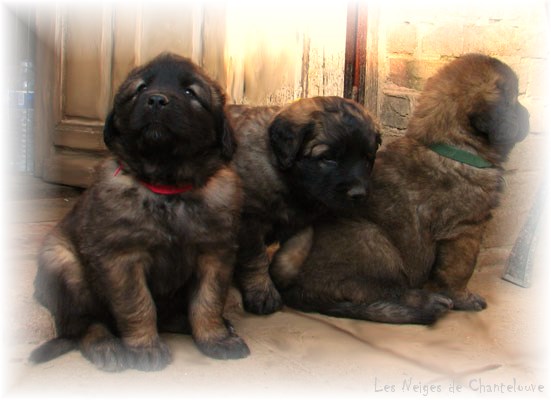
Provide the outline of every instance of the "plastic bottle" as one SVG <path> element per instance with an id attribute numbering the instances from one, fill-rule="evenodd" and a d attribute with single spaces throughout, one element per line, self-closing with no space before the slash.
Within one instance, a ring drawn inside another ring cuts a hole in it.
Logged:
<path id="1" fill-rule="evenodd" d="M 12 122 L 12 129 L 16 129 L 15 148 L 15 154 L 12 163 L 12 167 L 16 172 L 32 173 L 34 170 L 34 131 L 33 127 L 34 111 L 34 67 L 31 61 L 25 60 L 19 64 L 17 84 L 14 90 L 10 90 L 10 111 Z"/>

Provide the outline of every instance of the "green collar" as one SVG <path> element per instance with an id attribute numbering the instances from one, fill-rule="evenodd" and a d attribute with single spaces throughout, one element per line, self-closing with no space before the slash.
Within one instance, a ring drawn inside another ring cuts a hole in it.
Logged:
<path id="1" fill-rule="evenodd" d="M 477 168 L 489 168 L 495 166 L 485 159 L 475 154 L 457 148 L 450 145 L 445 144 L 441 143 L 436 143 L 429 146 L 430 149 L 442 156 Z"/>

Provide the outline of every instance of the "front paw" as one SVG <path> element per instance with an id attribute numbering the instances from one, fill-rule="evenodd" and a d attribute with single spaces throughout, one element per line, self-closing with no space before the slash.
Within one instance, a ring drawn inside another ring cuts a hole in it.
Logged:
<path id="1" fill-rule="evenodd" d="M 469 311 L 480 311 L 486 308 L 487 304 L 484 298 L 477 294 L 467 291 L 464 292 L 456 293 L 450 297 L 452 298 L 454 307 L 452 307 L 456 310 Z"/>
<path id="2" fill-rule="evenodd" d="M 169 349 L 167 345 L 159 339 L 156 339 L 151 345 L 143 346 L 128 346 L 127 349 L 128 354 L 127 361 L 127 367 L 143 371 L 156 371 L 164 369 L 173 360 Z"/>
<path id="3" fill-rule="evenodd" d="M 283 302 L 279 293 L 271 281 L 267 286 L 260 289 L 245 290 L 243 294 L 243 307 L 248 312 L 259 315 L 264 315 L 271 314 L 283 308 Z"/>
<path id="4" fill-rule="evenodd" d="M 454 303 L 452 299 L 448 297 L 441 294 L 435 293 L 430 293 L 427 302 L 425 306 L 426 309 L 434 310 L 438 314 L 443 314 L 445 313 L 454 307 Z"/>
<path id="5" fill-rule="evenodd" d="M 250 353 L 250 351 L 246 343 L 238 336 L 232 333 L 228 332 L 228 335 L 220 339 L 215 340 L 203 341 L 196 340 L 196 343 L 201 352 L 212 358 L 219 359 L 238 359 L 247 357 Z"/>
<path id="6" fill-rule="evenodd" d="M 93 363 L 98 369 L 108 372 L 119 372 L 128 368 L 127 361 L 127 351 L 120 338 L 110 337 L 109 338 L 105 338 L 81 347 L 81 351 L 84 357 Z"/>
<path id="7" fill-rule="evenodd" d="M 426 324 L 429 325 L 434 323 L 443 316 L 451 309 L 453 308 L 453 303 L 452 299 L 445 295 L 424 290 L 414 289 L 407 291 L 403 298 L 404 301 L 407 306 L 419 311 L 418 318 L 418 323 Z"/>

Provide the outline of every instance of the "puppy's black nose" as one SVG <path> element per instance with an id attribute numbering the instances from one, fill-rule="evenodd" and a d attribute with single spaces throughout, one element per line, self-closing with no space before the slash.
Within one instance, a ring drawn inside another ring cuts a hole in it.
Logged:
<path id="1" fill-rule="evenodd" d="M 150 95 L 147 101 L 147 105 L 150 107 L 155 108 L 161 108 L 165 106 L 169 103 L 169 98 L 162 94 L 153 94 L 151 95 Z"/>

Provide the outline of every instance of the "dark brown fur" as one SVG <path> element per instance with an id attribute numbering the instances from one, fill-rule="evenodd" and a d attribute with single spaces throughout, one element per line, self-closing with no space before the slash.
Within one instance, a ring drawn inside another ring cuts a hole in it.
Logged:
<path id="1" fill-rule="evenodd" d="M 110 371 L 132 368 L 147 370 L 163 369 L 171 360 L 170 352 L 159 336 L 158 330 L 190 332 L 201 351 L 214 358 L 240 358 L 250 353 L 247 346 L 234 332 L 222 314 L 234 264 L 239 216 L 242 200 L 241 182 L 229 163 L 234 151 L 234 138 L 223 111 L 224 98 L 219 87 L 187 59 L 165 53 L 144 66 L 132 71 L 117 93 L 104 129 L 104 139 L 113 156 L 100 166 L 96 181 L 83 195 L 75 207 L 46 238 L 39 255 L 39 267 L 35 282 L 35 297 L 54 315 L 57 337 L 34 351 L 30 359 L 36 362 L 46 361 L 76 347 L 99 368 Z M 155 194 L 142 183 L 178 186 L 192 184 L 194 189 L 180 194 Z"/>
<path id="2" fill-rule="evenodd" d="M 267 246 L 276 242 L 282 244 L 296 232 L 311 224 L 314 220 L 325 214 L 343 212 L 366 196 L 368 179 L 380 141 L 379 128 L 364 108 L 355 102 L 337 97 L 319 97 L 299 100 L 285 107 L 262 107 L 228 106 L 239 146 L 234 161 L 243 182 L 245 194 L 236 271 L 237 282 L 241 290 L 245 309 L 258 314 L 268 314 L 282 307 L 281 299 L 268 274 L 270 259 L 267 252 Z"/>
<path id="3" fill-rule="evenodd" d="M 395 323 L 432 323 L 450 307 L 460 310 L 480 310 L 486 307 L 486 300 L 466 288 L 475 266 L 485 223 L 491 216 L 491 210 L 497 206 L 502 185 L 502 165 L 515 143 L 524 139 L 528 132 L 528 112 L 518 101 L 518 81 L 513 71 L 498 60 L 482 55 L 470 54 L 451 62 L 427 82 L 409 123 L 407 134 L 391 143 L 378 153 L 372 176 L 372 186 L 357 218 L 339 219 L 315 225 L 313 245 L 306 232 L 294 239 L 302 245 L 280 250 L 280 256 L 273 262 L 272 275 L 287 304 L 302 310 L 319 312 L 336 316 Z M 479 169 L 442 156 L 427 147 L 434 143 L 445 143 L 479 155 L 494 164 L 492 168 Z M 311 250 L 304 264 L 294 263 L 292 255 L 311 246 Z"/>

